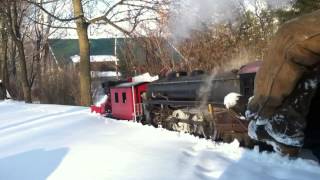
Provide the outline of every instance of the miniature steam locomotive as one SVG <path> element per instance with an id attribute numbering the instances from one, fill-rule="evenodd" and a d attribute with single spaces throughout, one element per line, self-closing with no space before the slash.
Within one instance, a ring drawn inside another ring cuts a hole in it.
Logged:
<path id="1" fill-rule="evenodd" d="M 175 72 L 171 73 L 164 79 L 148 84 L 147 99 L 146 97 L 143 123 L 151 124 L 155 126 L 161 126 L 169 130 L 180 131 L 215 140 L 222 140 L 228 142 L 236 138 L 242 143 L 248 146 L 250 143 L 250 139 L 247 135 L 247 122 L 242 120 L 240 116 L 227 109 L 224 104 L 224 98 L 230 93 L 234 93 L 241 94 L 241 99 L 246 100 L 253 95 L 254 81 L 255 75 L 260 66 L 260 62 L 255 62 L 244 66 L 238 71 L 224 72 L 211 75 L 207 75 L 200 71 L 195 71 L 190 74 Z"/>

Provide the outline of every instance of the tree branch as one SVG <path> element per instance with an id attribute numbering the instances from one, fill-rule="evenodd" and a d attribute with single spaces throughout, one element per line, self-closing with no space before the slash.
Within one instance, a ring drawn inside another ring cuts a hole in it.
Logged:
<path id="1" fill-rule="evenodd" d="M 46 26 L 51 28 L 58 29 L 71 29 L 76 30 L 76 28 L 75 27 L 61 26 L 55 26 L 51 24 L 40 22 L 30 17 L 27 17 L 27 18 L 37 24 Z"/>
<path id="2" fill-rule="evenodd" d="M 39 8 L 48 15 L 57 20 L 60 21 L 64 22 L 76 20 L 84 17 L 84 15 L 83 14 L 76 17 L 68 18 L 61 18 L 51 13 L 42 6 L 43 5 L 36 2 L 28 0 L 23 0 Z"/>

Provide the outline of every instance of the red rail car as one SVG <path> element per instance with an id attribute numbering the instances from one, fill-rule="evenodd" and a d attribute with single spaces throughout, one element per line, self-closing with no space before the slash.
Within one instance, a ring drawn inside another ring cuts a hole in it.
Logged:
<path id="1" fill-rule="evenodd" d="M 124 83 L 117 86 L 111 88 L 111 105 L 113 110 L 112 111 L 112 117 L 114 117 L 118 119 L 127 120 L 136 120 L 142 116 L 143 115 L 142 102 L 142 96 L 147 90 L 147 82 L 131 82 L 127 83 Z"/>

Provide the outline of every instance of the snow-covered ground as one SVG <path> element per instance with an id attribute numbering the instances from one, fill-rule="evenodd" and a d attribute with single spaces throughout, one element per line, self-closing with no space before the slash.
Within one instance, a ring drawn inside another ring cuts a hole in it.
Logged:
<path id="1" fill-rule="evenodd" d="M 177 133 L 129 122 L 106 119 L 90 113 L 88 108 L 67 106 L 26 104 L 12 101 L 0 101 L 0 180 L 41 180 L 45 179 L 64 180 L 169 180 L 183 179 L 188 180 L 207 179 L 236 180 L 259 180 L 282 179 L 299 180 L 320 179 L 320 167 L 315 161 L 301 159 L 291 160 L 273 153 L 259 153 L 254 150 L 239 149 L 237 141 L 230 144 L 218 144 L 188 135 Z"/>

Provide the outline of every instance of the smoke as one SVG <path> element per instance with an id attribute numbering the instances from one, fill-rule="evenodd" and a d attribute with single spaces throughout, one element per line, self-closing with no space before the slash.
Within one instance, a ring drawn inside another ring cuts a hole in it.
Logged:
<path id="1" fill-rule="evenodd" d="M 291 4 L 293 0 L 177 0 L 171 4 L 171 14 L 169 22 L 169 28 L 172 38 L 174 42 L 178 42 L 184 39 L 189 37 L 192 30 L 200 30 L 207 27 L 211 25 L 218 24 L 224 22 L 233 22 L 240 16 L 242 11 L 247 10 L 256 10 L 262 9 L 266 7 L 270 7 L 272 9 L 278 9 L 287 7 Z"/>

